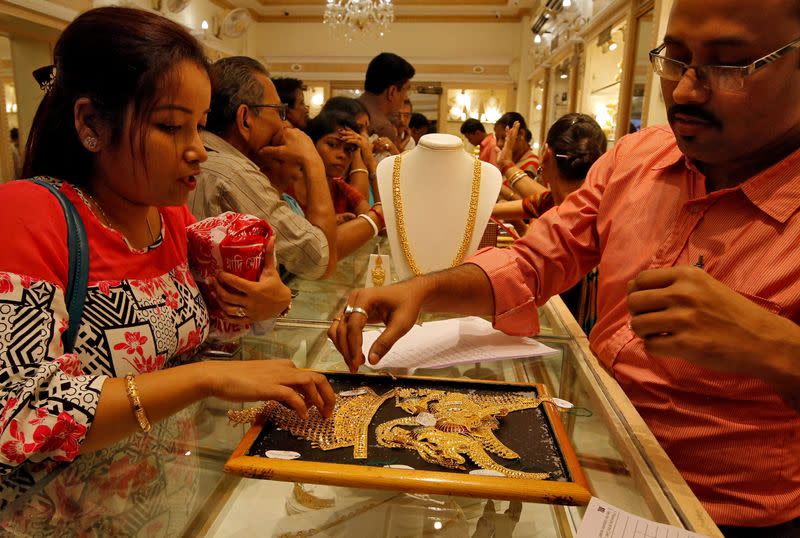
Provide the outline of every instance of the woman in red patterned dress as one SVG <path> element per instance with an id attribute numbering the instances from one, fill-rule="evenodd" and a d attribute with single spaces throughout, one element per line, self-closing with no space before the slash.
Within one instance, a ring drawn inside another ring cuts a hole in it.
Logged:
<path id="1" fill-rule="evenodd" d="M 158 471 L 153 461 L 129 474 L 131 458 L 147 462 L 145 447 L 176 441 L 151 434 L 123 456 L 106 452 L 107 475 L 120 477 L 110 485 L 77 473 L 92 455 L 209 396 L 237 402 L 277 399 L 303 415 L 314 404 L 326 415 L 332 411 L 334 394 L 324 377 L 297 369 L 288 361 L 214 361 L 179 364 L 203 342 L 209 327 L 205 304 L 187 267 L 186 226 L 194 220 L 184 205 L 206 153 L 199 136 L 210 104 L 210 84 L 202 46 L 178 24 L 146 11 L 122 8 L 101 8 L 83 13 L 65 29 L 54 50 L 55 65 L 44 82 L 45 95 L 37 111 L 27 146 L 26 177 L 47 176 L 73 204 L 85 225 L 89 247 L 89 285 L 73 353 L 64 353 L 61 336 L 69 321 L 64 298 L 68 271 L 65 216 L 53 193 L 31 181 L 17 181 L 0 186 L 0 224 L 6 235 L 0 254 L 0 511 L 4 526 L 21 509 L 29 533 L 44 534 L 32 521 L 57 522 L 76 504 L 75 498 L 103 500 L 134 484 Z M 246 308 L 248 322 L 274 316 L 289 302 L 273 297 L 287 292 L 275 275 L 266 270 L 257 283 L 226 280 L 229 289 L 218 286 L 215 291 L 230 315 Z M 110 534 L 134 532 L 115 528 L 110 521 Z M 134 412 L 135 403 L 141 405 L 144 415 Z"/>

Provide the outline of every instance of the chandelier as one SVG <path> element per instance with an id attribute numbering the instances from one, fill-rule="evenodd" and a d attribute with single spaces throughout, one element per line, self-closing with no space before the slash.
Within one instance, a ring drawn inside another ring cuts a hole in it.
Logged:
<path id="1" fill-rule="evenodd" d="M 382 37 L 394 19 L 394 8 L 391 0 L 327 0 L 323 21 L 332 32 L 343 37 L 348 41 L 354 38 L 367 37 Z"/>

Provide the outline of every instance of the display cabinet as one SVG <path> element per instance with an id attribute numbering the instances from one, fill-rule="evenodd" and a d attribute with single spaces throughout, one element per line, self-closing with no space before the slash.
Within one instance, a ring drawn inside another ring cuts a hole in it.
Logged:
<path id="1" fill-rule="evenodd" d="M 45 487 L 50 496 L 34 495 L 4 513 L 23 534 L 46 535 L 111 535 L 119 532 L 144 536 L 270 536 L 279 537 L 334 536 L 420 536 L 573 537 L 583 518 L 584 507 L 489 500 L 484 498 L 418 494 L 271 481 L 224 474 L 223 467 L 248 428 L 228 423 L 226 410 L 243 406 L 211 399 L 155 426 L 149 436 L 137 435 L 108 450 L 85 456 Z M 576 407 L 560 416 L 594 495 L 635 514 L 711 536 L 722 536 L 613 379 L 603 370 L 589 349 L 587 339 L 558 297 L 541 307 L 542 331 L 538 339 L 556 351 L 543 357 L 471 364 L 434 370 L 418 370 L 414 375 L 544 384 L 551 393 L 572 402 Z M 271 330 L 243 337 L 238 351 L 226 360 L 289 358 L 299 367 L 331 371 L 346 371 L 342 358 L 325 335 L 330 319 L 345 306 L 348 290 L 363 283 L 370 253 L 376 252 L 382 241 L 373 241 L 340 263 L 336 274 L 327 281 L 291 280 L 289 286 L 297 292 L 290 317 L 277 321 Z M 96 484 L 114 485 L 102 495 L 93 489 Z"/>

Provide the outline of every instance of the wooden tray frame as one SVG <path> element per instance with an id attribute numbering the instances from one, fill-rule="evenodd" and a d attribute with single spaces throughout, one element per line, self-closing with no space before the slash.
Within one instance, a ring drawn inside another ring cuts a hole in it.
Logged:
<path id="1" fill-rule="evenodd" d="M 250 428 L 234 451 L 224 467 L 226 472 L 251 478 L 350 487 L 516 501 L 566 505 L 587 505 L 593 495 L 582 471 L 559 415 L 552 405 L 541 405 L 554 431 L 557 444 L 573 482 L 524 479 L 473 475 L 444 471 L 408 470 L 348 464 L 297 460 L 282 460 L 246 455 L 261 432 L 264 423 L 256 423 Z M 504 385 L 518 387 L 521 391 L 535 388 L 540 396 L 549 396 L 545 385 L 514 382 L 473 380 L 463 380 L 470 385 Z M 398 379 L 438 381 L 452 383 L 459 379 L 416 376 L 394 376 Z M 380 374 L 358 374 L 365 377 L 386 377 Z M 322 374 L 334 374 L 341 376 L 342 372 L 318 371 Z"/>

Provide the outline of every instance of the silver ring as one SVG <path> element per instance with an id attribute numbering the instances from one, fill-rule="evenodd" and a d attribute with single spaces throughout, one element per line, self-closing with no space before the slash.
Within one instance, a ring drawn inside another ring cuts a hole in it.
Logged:
<path id="1" fill-rule="evenodd" d="M 344 316 L 348 316 L 353 313 L 358 313 L 363 315 L 368 318 L 368 313 L 363 308 L 355 306 L 352 306 L 348 304 L 345 308 L 344 311 Z"/>
<path id="2" fill-rule="evenodd" d="M 236 311 L 235 316 L 240 318 L 244 318 L 247 317 L 247 313 L 245 309 L 244 308 L 240 306 Z"/>

